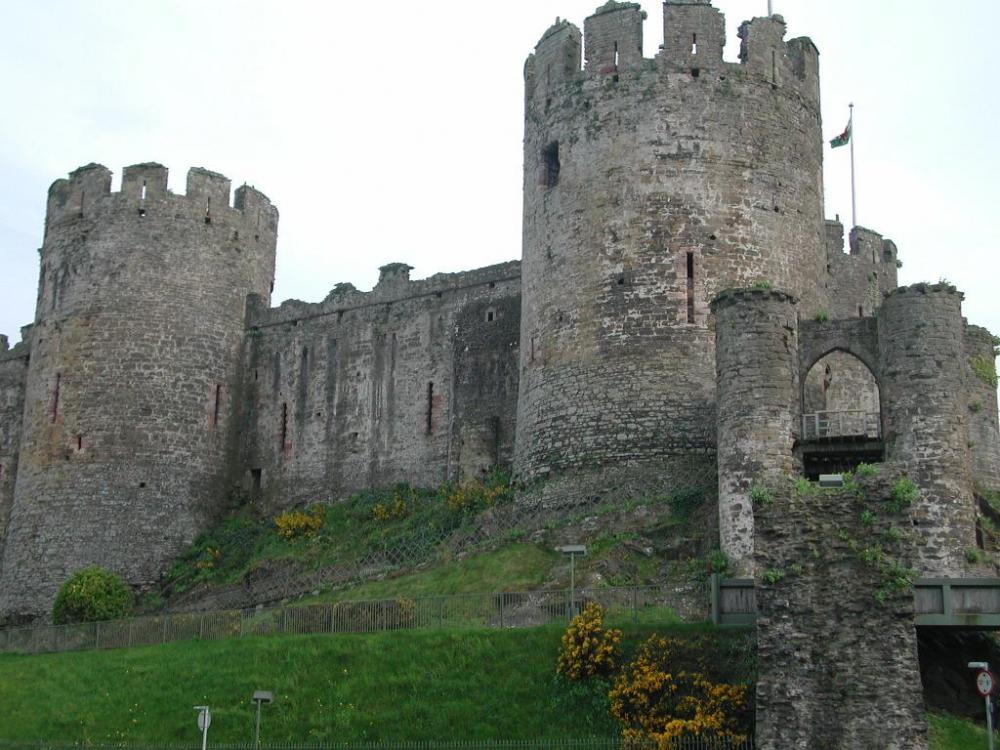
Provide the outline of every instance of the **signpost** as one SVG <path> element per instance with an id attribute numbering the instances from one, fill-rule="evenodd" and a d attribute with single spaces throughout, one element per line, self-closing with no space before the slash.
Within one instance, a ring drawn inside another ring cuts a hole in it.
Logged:
<path id="1" fill-rule="evenodd" d="M 254 748 L 260 749 L 260 732 L 261 710 L 262 704 L 269 704 L 273 702 L 274 697 L 273 692 L 269 691 L 258 690 L 253 693 L 252 700 L 256 705 L 256 722 Z"/>
<path id="2" fill-rule="evenodd" d="M 202 733 L 202 750 L 206 750 L 207 746 L 207 735 L 209 727 L 211 724 L 211 714 L 208 706 L 195 706 L 194 709 L 199 712 L 197 723 L 199 729 Z"/>
<path id="3" fill-rule="evenodd" d="M 994 739 L 992 715 L 992 705 L 991 696 L 996 687 L 996 682 L 986 662 L 968 662 L 968 668 L 978 670 L 976 677 L 976 688 L 980 695 L 984 698 L 986 711 L 988 746 L 989 750 L 994 750 Z"/>
<path id="4" fill-rule="evenodd" d="M 586 547 L 583 545 L 567 545 L 557 548 L 557 551 L 569 556 L 571 561 L 571 574 L 570 601 L 568 617 L 571 619 L 575 613 L 575 557 L 578 555 L 586 555 Z"/>

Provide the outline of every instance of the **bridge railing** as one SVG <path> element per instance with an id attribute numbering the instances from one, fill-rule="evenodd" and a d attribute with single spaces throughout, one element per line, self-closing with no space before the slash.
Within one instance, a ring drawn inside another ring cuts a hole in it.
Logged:
<path id="1" fill-rule="evenodd" d="M 879 413 L 859 410 L 850 410 L 846 411 L 825 411 L 810 413 L 802 415 L 802 439 L 807 440 L 812 440 L 843 437 L 860 437 L 877 440 L 881 438 L 881 421 Z"/>
<path id="2" fill-rule="evenodd" d="M 1000 629 L 1000 578 L 919 579 L 914 585 L 914 609 L 916 625 L 961 628 Z M 724 579 L 717 575 L 712 576 L 712 622 L 718 625 L 747 625 L 755 622 L 757 610 L 754 581 L 750 579 Z"/>

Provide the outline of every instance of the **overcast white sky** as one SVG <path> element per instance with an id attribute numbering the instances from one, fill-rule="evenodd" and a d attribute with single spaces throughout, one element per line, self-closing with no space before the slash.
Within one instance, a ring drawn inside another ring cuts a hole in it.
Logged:
<path id="1" fill-rule="evenodd" d="M 341 280 L 368 290 L 385 262 L 403 261 L 415 266 L 414 278 L 520 258 L 522 62 L 557 15 L 580 25 L 599 0 L 535 0 L 507 3 L 379 1 L 327 2 L 205 0 L 142 2 L 131 0 L 0 0 L 0 332 L 19 340 L 19 328 L 33 317 L 46 191 L 51 182 L 86 162 L 102 162 L 116 173 L 131 163 L 156 160 L 171 168 L 170 188 L 182 193 L 188 166 L 203 166 L 257 186 L 271 197 L 281 212 L 275 304 L 288 297 L 318 302 Z M 897 240 L 903 262 L 902 283 L 948 278 L 967 293 L 965 311 L 968 319 L 1000 333 L 1000 305 L 996 302 L 1000 99 L 994 58 L 1000 6 L 995 0 L 774 0 L 775 11 L 787 18 L 789 38 L 808 34 L 820 48 L 825 135 L 829 139 L 844 129 L 849 101 L 856 103 L 860 223 Z M 826 149 L 826 214 L 850 217 L 848 151 Z M 766 12 L 767 0 L 715 0 L 727 16 L 729 60 L 736 60 L 738 23 Z M 652 56 L 663 39 L 660 2 L 642 2 L 647 11 L 646 56 Z"/>

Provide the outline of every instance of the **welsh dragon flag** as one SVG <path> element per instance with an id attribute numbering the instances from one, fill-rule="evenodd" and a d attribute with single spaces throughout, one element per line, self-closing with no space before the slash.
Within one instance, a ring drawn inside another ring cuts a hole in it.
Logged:
<path id="1" fill-rule="evenodd" d="M 835 148 L 840 147 L 848 144 L 851 140 L 852 128 L 852 123 L 850 120 L 843 133 L 839 135 L 830 141 L 830 147 Z"/>

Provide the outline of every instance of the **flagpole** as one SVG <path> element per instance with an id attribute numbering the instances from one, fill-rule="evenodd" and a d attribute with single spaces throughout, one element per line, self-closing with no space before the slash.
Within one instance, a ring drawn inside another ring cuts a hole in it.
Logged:
<path id="1" fill-rule="evenodd" d="M 852 202 L 852 227 L 856 229 L 857 225 L 856 196 L 855 167 L 855 156 L 854 149 L 855 133 L 853 123 L 853 114 L 854 104 L 850 103 L 850 110 L 849 126 L 851 157 L 851 180 Z"/>
<path id="2" fill-rule="evenodd" d="M 768 17 L 774 16 L 773 15 L 773 0 L 768 0 Z"/>

